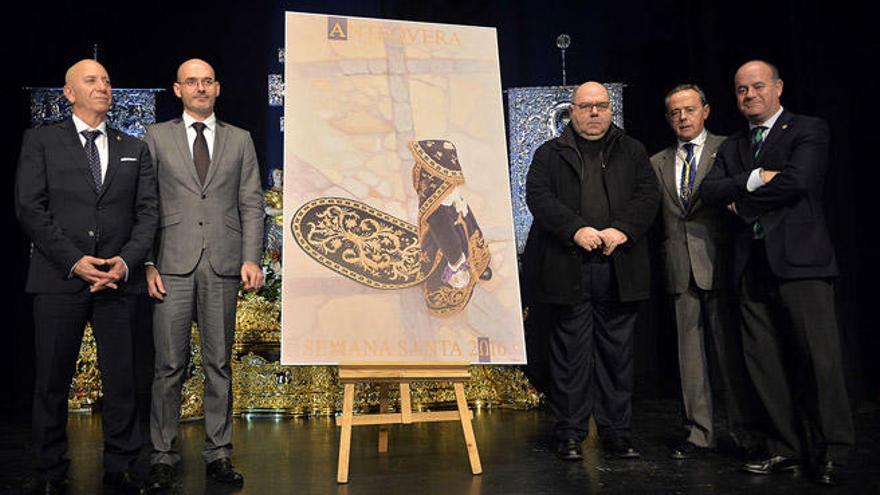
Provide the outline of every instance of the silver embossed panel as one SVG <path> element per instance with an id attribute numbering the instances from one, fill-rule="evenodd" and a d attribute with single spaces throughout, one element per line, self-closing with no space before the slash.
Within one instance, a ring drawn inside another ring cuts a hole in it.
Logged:
<path id="1" fill-rule="evenodd" d="M 156 122 L 155 110 L 156 94 L 164 89 L 141 89 L 120 88 L 112 90 L 113 104 L 107 116 L 108 123 L 113 127 L 128 134 L 139 138 L 144 135 L 146 126 Z M 31 93 L 31 124 L 35 126 L 43 125 L 60 121 L 70 116 L 71 110 L 69 103 L 64 96 L 62 88 L 40 88 L 29 88 Z"/>

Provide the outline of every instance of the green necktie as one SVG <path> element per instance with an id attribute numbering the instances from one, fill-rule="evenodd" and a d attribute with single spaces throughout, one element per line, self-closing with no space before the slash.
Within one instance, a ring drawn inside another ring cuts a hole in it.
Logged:
<path id="1" fill-rule="evenodd" d="M 757 160 L 759 154 L 762 148 L 764 140 L 764 133 L 767 128 L 763 126 L 758 126 L 752 129 L 752 137 L 751 141 L 753 154 L 753 158 Z M 760 223 L 757 220 L 753 225 L 753 239 L 764 239 L 764 234 L 763 229 Z"/>

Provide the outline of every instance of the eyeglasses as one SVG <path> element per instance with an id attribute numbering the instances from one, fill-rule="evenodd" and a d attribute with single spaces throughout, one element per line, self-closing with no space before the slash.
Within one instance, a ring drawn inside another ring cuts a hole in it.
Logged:
<path id="1" fill-rule="evenodd" d="M 604 101 L 593 103 L 590 102 L 572 103 L 572 106 L 581 111 L 590 111 L 594 108 L 600 112 L 604 112 L 609 110 L 611 106 L 610 101 Z"/>
<path id="2" fill-rule="evenodd" d="M 689 106 L 689 107 L 680 108 L 672 109 L 667 112 L 667 116 L 672 118 L 676 118 L 684 114 L 688 116 L 692 116 L 696 114 L 699 109 L 698 107 Z"/>
<path id="3" fill-rule="evenodd" d="M 208 89 L 218 82 L 211 78 L 205 78 L 201 79 L 193 78 L 188 78 L 183 81 L 178 81 L 178 83 L 186 86 L 190 88 L 194 88 L 200 85 L 200 84 Z"/>

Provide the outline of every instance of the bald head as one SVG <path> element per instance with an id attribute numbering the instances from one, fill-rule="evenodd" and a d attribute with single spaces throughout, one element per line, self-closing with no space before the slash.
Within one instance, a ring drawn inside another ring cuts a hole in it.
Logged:
<path id="1" fill-rule="evenodd" d="M 177 81 L 184 81 L 189 73 L 193 71 L 197 71 L 201 72 L 204 71 L 209 72 L 211 78 L 215 78 L 213 67 L 205 61 L 197 58 L 193 58 L 184 62 L 178 67 L 177 74 Z"/>
<path id="2" fill-rule="evenodd" d="M 199 59 L 191 59 L 182 63 L 177 70 L 177 79 L 173 86 L 174 94 L 181 99 L 185 112 L 198 121 L 202 121 L 213 115 L 215 102 L 220 92 L 220 84 L 216 81 L 214 69 L 206 61 Z"/>
<path id="3" fill-rule="evenodd" d="M 600 95 L 607 100 L 611 100 L 608 92 L 604 85 L 598 82 L 593 81 L 589 81 L 578 86 L 573 94 L 572 99 L 573 103 L 577 101 L 579 96 L 586 95 Z"/>
<path id="4" fill-rule="evenodd" d="M 107 73 L 106 69 L 98 62 L 92 59 L 83 59 L 69 67 L 65 74 L 65 85 L 70 84 L 75 78 L 80 77 L 85 73 L 96 72 L 102 72 L 105 76 Z"/>
<path id="5" fill-rule="evenodd" d="M 590 81 L 580 85 L 573 93 L 571 107 L 571 121 L 575 131 L 583 138 L 589 140 L 598 140 L 603 138 L 610 127 L 612 114 L 610 96 L 606 88 L 601 83 Z"/>
<path id="6" fill-rule="evenodd" d="M 100 63 L 90 59 L 85 59 L 74 64 L 66 71 L 65 78 L 64 95 L 70 103 L 74 114 L 92 127 L 96 127 L 104 120 L 112 100 L 110 79 L 106 70 Z"/>

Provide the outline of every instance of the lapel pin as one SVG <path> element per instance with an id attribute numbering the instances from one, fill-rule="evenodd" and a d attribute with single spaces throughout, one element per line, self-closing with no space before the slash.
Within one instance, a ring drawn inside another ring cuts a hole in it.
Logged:
<path id="1" fill-rule="evenodd" d="M 122 139 L 120 135 L 118 135 L 117 134 L 116 139 L 119 143 L 120 141 L 121 143 Z"/>
<path id="2" fill-rule="evenodd" d="M 783 131 L 784 130 L 788 128 L 788 124 L 783 124 L 782 127 Z"/>

